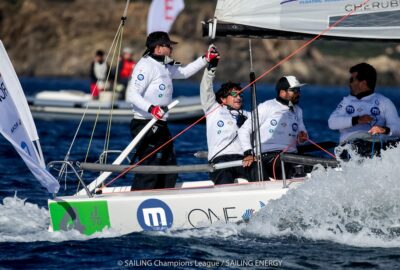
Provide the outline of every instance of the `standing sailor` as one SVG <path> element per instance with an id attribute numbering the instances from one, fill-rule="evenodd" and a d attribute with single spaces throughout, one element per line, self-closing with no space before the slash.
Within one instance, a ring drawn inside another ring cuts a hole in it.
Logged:
<path id="1" fill-rule="evenodd" d="M 213 82 L 215 77 L 215 73 L 219 58 L 219 53 L 215 47 L 211 45 L 208 52 L 218 55 L 208 65 L 204 72 L 200 87 L 200 96 L 203 109 L 206 115 L 207 131 L 208 161 L 215 164 L 223 162 L 234 161 L 243 159 L 243 152 L 238 137 L 238 130 L 250 114 L 242 109 L 242 98 L 240 94 L 241 86 L 237 83 L 229 82 L 222 84 L 221 88 L 214 95 L 213 86 Z M 215 184 L 222 184 L 233 183 L 236 178 L 241 178 L 250 179 L 250 168 L 237 167 L 233 167 L 214 171 L 209 175 Z M 222 108 L 216 109 L 218 107 Z"/>
<path id="2" fill-rule="evenodd" d="M 274 176 L 274 170 L 278 179 L 282 178 L 281 171 L 281 163 L 279 158 L 274 162 L 277 156 L 284 150 L 290 153 L 297 153 L 297 142 L 304 143 L 308 138 L 308 134 L 304 125 L 302 109 L 297 105 L 300 98 L 300 87 L 304 85 L 298 81 L 296 77 L 292 76 L 286 76 L 279 79 L 276 85 L 277 97 L 274 99 L 268 100 L 258 106 L 261 141 L 261 148 L 264 171 L 264 177 Z M 239 137 L 242 147 L 245 151 L 244 165 L 250 166 L 254 160 L 254 152 L 251 143 L 251 134 L 252 130 L 251 119 L 248 119 L 239 130 Z M 290 178 L 292 173 L 290 163 L 285 166 L 286 177 Z"/>
<path id="3" fill-rule="evenodd" d="M 104 57 L 104 51 L 100 50 L 96 50 L 95 57 L 93 62 L 91 63 L 90 68 L 90 89 L 93 99 L 98 99 L 99 97 L 99 93 L 102 91 L 106 90 L 106 82 L 107 74 L 109 70 L 109 65 L 105 62 Z"/>
<path id="4" fill-rule="evenodd" d="M 165 32 L 153 32 L 147 37 L 146 44 L 147 49 L 142 57 L 135 67 L 127 90 L 127 101 L 132 103 L 134 116 L 129 127 L 134 138 L 153 117 L 159 119 L 153 127 L 140 142 L 137 146 L 135 157 L 141 160 L 170 139 L 171 135 L 167 125 L 168 111 L 167 106 L 172 100 L 173 88 L 172 79 L 184 79 L 188 78 L 204 67 L 210 60 L 210 55 L 208 54 L 204 57 L 200 57 L 191 63 L 184 67 L 181 66 L 171 58 L 173 49 L 172 46 L 178 42 L 171 41 L 169 35 Z M 152 175 L 136 174 L 135 179 L 132 185 L 132 190 L 150 189 L 159 188 L 170 188 L 175 186 L 177 174 L 163 175 Z M 140 165 L 176 165 L 176 159 L 172 142 L 144 160 Z"/>
<path id="5" fill-rule="evenodd" d="M 377 73 L 374 67 L 366 63 L 360 63 L 350 68 L 349 72 L 351 75 L 349 82 L 350 94 L 343 99 L 329 118 L 328 123 L 330 129 L 336 130 L 340 130 L 340 144 L 350 144 L 362 156 L 370 156 L 374 154 L 379 154 L 380 148 L 390 144 L 390 136 L 400 136 L 400 126 L 398 114 L 394 105 L 389 99 L 378 93 L 374 93 L 377 77 Z M 344 153 L 341 158 L 349 158 Z"/>

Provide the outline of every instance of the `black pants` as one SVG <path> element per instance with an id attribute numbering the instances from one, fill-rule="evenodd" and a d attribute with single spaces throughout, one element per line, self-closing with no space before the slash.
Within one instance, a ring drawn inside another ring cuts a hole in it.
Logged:
<path id="1" fill-rule="evenodd" d="M 271 177 L 277 179 L 282 179 L 282 170 L 281 161 L 280 157 L 276 158 L 282 152 L 280 151 L 278 152 L 266 152 L 262 154 L 264 179 L 267 180 Z M 292 178 L 294 175 L 294 168 L 296 164 L 289 163 L 285 163 L 284 165 L 285 169 L 285 173 L 286 179 Z M 273 161 L 276 159 L 275 163 L 275 165 Z"/>
<path id="2" fill-rule="evenodd" d="M 211 179 L 216 185 L 234 183 L 235 178 L 243 178 L 249 180 L 251 179 L 250 174 L 250 168 L 238 167 L 230 167 L 232 168 L 221 169 L 210 173 L 209 175 Z M 222 155 L 217 157 L 212 160 L 212 163 L 216 164 L 219 163 L 231 161 L 242 160 L 244 156 L 240 155 Z"/>
<path id="3" fill-rule="evenodd" d="M 151 128 L 138 144 L 136 147 L 136 152 L 133 161 L 137 158 L 137 161 L 141 160 L 170 139 L 172 138 L 166 122 L 162 121 L 157 121 L 155 125 Z M 136 174 L 131 189 L 132 190 L 156 189 L 161 188 L 174 188 L 178 174 Z M 146 158 L 140 165 L 177 165 L 172 141 L 151 156 Z M 135 137 L 150 120 L 142 120 L 134 119 L 131 121 L 130 128 L 132 137 Z"/>

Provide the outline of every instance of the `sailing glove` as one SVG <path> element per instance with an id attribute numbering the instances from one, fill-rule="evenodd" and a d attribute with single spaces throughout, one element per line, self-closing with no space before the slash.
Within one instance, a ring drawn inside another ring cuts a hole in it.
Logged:
<path id="1" fill-rule="evenodd" d="M 206 60 L 208 64 L 207 68 L 208 70 L 215 69 L 217 66 L 219 61 L 220 55 L 215 45 L 211 44 L 209 47 L 207 52 L 205 56 L 205 60 Z"/>
<path id="2" fill-rule="evenodd" d="M 148 112 L 152 114 L 156 119 L 160 120 L 163 116 L 168 110 L 168 107 L 166 106 L 157 106 L 151 105 L 148 110 Z"/>

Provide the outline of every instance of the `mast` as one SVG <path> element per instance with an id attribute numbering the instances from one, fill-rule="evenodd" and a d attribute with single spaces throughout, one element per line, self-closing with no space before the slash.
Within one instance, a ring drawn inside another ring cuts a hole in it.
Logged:
<path id="1" fill-rule="evenodd" d="M 255 153 L 257 168 L 257 181 L 264 181 L 263 172 L 262 160 L 261 147 L 261 142 L 260 135 L 259 120 L 257 103 L 256 90 L 256 85 L 254 82 L 251 86 L 251 113 L 253 141 L 253 146 L 255 149 Z M 256 77 L 253 69 L 252 52 L 251 39 L 249 39 L 249 46 L 250 68 L 250 83 L 255 81 Z"/>

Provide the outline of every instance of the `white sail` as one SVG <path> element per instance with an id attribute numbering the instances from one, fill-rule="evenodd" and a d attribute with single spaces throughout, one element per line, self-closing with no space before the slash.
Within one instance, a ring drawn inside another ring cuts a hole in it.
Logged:
<path id="1" fill-rule="evenodd" d="M 380 39 L 400 39 L 400 0 L 371 0 L 365 3 L 365 0 L 218 0 L 215 14 L 216 20 L 230 23 L 256 27 L 273 30 L 317 35 L 339 20 L 343 17 L 359 7 L 352 15 L 341 22 L 326 34 L 329 36 L 353 38 Z"/>
<path id="2" fill-rule="evenodd" d="M 183 10 L 184 6 L 183 0 L 153 0 L 150 6 L 149 11 L 147 25 L 147 34 L 157 31 L 169 32 L 171 27 L 179 13 Z"/>
<path id="3" fill-rule="evenodd" d="M 24 93 L 3 45 L 0 40 L 0 115 L 2 119 L 0 122 L 0 132 L 14 147 L 20 155 L 28 167 L 41 184 L 47 188 L 50 193 L 56 193 L 59 188 L 59 183 L 51 174 L 46 171 L 43 157 L 42 157 L 36 128 L 33 121 Z"/>

